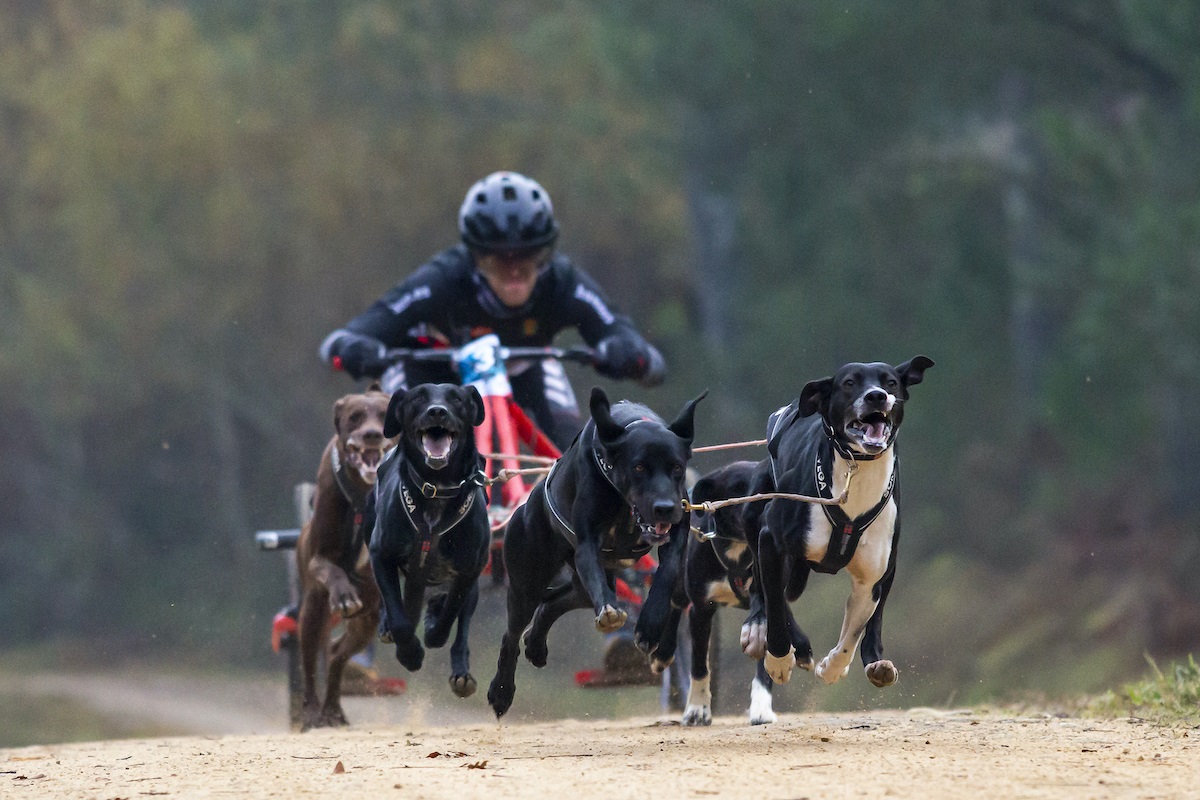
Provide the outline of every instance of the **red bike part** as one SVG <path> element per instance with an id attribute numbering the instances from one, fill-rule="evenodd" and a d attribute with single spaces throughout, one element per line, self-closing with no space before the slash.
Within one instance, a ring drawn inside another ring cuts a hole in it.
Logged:
<path id="1" fill-rule="evenodd" d="M 561 457 L 561 452 L 557 447 L 532 421 L 521 407 L 510 396 L 506 398 L 510 416 L 521 441 L 527 445 L 535 455 L 556 459 Z"/>
<path id="2" fill-rule="evenodd" d="M 618 599 L 640 607 L 643 602 L 643 598 L 634 591 L 623 579 L 617 578 L 615 582 L 615 592 Z"/>
<path id="3" fill-rule="evenodd" d="M 279 652 L 282 645 L 283 636 L 295 636 L 297 632 L 297 621 L 286 610 L 282 610 L 275 615 L 272 625 L 271 641 L 273 652 Z"/>

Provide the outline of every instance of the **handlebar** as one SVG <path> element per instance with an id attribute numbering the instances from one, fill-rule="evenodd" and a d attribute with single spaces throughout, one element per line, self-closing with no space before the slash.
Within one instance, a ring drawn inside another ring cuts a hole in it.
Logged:
<path id="1" fill-rule="evenodd" d="M 585 346 L 576 346 L 568 348 L 547 347 L 515 347 L 499 346 L 495 351 L 498 358 L 503 361 L 550 358 L 588 365 L 594 365 L 597 357 L 596 350 Z M 385 359 L 394 363 L 402 361 L 451 363 L 456 360 L 459 350 L 455 348 L 391 348 L 385 351 Z"/>

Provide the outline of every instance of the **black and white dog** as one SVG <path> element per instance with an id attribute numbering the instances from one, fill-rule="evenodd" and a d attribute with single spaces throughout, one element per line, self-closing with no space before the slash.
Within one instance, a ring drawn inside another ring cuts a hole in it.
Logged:
<path id="1" fill-rule="evenodd" d="M 674 653 L 673 644 L 681 609 L 687 607 L 691 647 L 690 686 L 682 723 L 689 726 L 708 725 L 712 723 L 712 698 L 709 645 L 715 614 L 721 606 L 761 610 L 762 604 L 754 574 L 754 560 L 746 525 L 746 505 L 732 505 L 709 512 L 693 510 L 693 534 L 686 545 L 685 566 L 672 603 L 672 614 L 663 636 L 672 643 L 666 649 Z M 732 462 L 701 477 L 691 489 L 692 504 L 745 497 L 760 491 L 769 491 L 770 465 L 768 460 Z M 749 717 L 751 725 L 777 721 L 772 708 L 771 682 L 760 654 L 755 676 L 752 681 Z M 790 607 L 788 614 L 793 644 L 798 654 L 806 653 L 811 663 L 811 645 L 791 618 Z M 656 669 L 665 666 L 657 657 L 654 662 Z"/>
<path id="2" fill-rule="evenodd" d="M 515 694 L 515 673 L 522 635 L 526 656 L 537 668 L 545 665 L 548 653 L 546 637 L 554 621 L 569 610 L 590 607 L 595 612 L 595 629 L 607 634 L 622 628 L 628 615 L 618 607 L 614 585 L 614 569 L 630 565 L 657 545 L 659 564 L 635 628 L 635 642 L 647 653 L 659 649 L 689 525 L 683 511 L 686 468 L 691 455 L 695 406 L 704 395 L 689 402 L 670 425 L 644 405 L 624 401 L 611 405 L 603 390 L 594 387 L 590 400 L 591 419 L 545 478 L 511 517 L 505 534 L 504 556 L 509 578 L 507 631 L 503 636 L 496 674 L 487 697 L 498 718 L 510 708 Z M 549 586 L 565 563 L 572 569 L 573 582 Z"/>
<path id="3" fill-rule="evenodd" d="M 427 587 L 440 587 L 425 612 L 425 647 L 443 647 L 456 620 L 457 632 L 451 647 L 451 689 L 462 698 L 475 692 L 476 681 L 469 671 L 468 629 L 478 598 L 478 578 L 488 559 L 490 531 L 483 489 L 486 479 L 475 443 L 473 427 L 483 423 L 484 407 L 477 389 L 450 384 L 421 384 L 407 391 L 400 389 L 390 399 L 383 436 L 400 437 L 398 446 L 379 468 L 375 497 L 376 522 L 369 546 L 370 562 L 383 600 L 382 638 L 395 642 L 397 660 L 410 671 L 420 670 L 425 653 L 415 634 Z"/>
<path id="4" fill-rule="evenodd" d="M 765 669 L 775 683 L 787 683 L 794 665 L 810 666 L 812 656 L 797 646 L 788 603 L 801 595 L 811 570 L 832 574 L 846 569 L 852 581 L 838 644 L 811 669 L 828 685 L 846 676 L 858 644 L 867 677 L 877 687 L 896 683 L 899 670 L 883 656 L 881 637 L 883 610 L 894 579 L 900 526 L 896 487 L 898 464 L 894 445 L 910 387 L 917 385 L 934 362 L 923 355 L 894 367 L 884 363 L 849 363 L 832 376 L 807 383 L 797 401 L 771 415 L 768 426 L 771 479 L 758 489 L 772 484 L 777 491 L 830 498 L 838 497 L 850 486 L 843 505 L 830 506 L 778 499 L 748 509 L 747 527 L 759 533 L 751 536 L 765 611 Z M 754 609 L 743 630 L 743 647 L 750 655 L 762 651 L 762 624 Z"/>

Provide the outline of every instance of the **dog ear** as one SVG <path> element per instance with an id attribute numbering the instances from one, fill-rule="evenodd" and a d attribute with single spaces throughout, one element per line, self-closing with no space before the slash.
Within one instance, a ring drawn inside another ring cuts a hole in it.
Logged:
<path id="1" fill-rule="evenodd" d="M 483 399 L 477 388 L 473 385 L 469 385 L 463 388 L 467 395 L 468 401 L 471 411 L 471 422 L 472 426 L 479 426 L 484 422 L 485 416 L 485 407 Z"/>
<path id="2" fill-rule="evenodd" d="M 934 362 L 929 358 L 922 355 L 918 355 L 896 367 L 896 370 L 900 377 L 902 382 L 906 388 L 921 383 L 923 379 L 924 371 L 933 366 Z"/>
<path id="3" fill-rule="evenodd" d="M 694 437 L 694 414 L 696 405 L 708 395 L 707 389 L 698 396 L 686 404 L 677 417 L 668 427 L 674 433 L 690 446 Z"/>
<path id="4" fill-rule="evenodd" d="M 404 420 L 402 414 L 402 404 L 407 390 L 399 388 L 391 395 L 384 423 L 383 435 L 387 438 L 394 438 L 400 435 L 403 430 Z"/>
<path id="5" fill-rule="evenodd" d="M 379 380 L 375 380 L 370 383 L 365 391 L 368 392 L 382 392 L 382 386 Z"/>
<path id="6" fill-rule="evenodd" d="M 806 417 L 821 411 L 828 405 L 832 393 L 833 377 L 826 377 L 819 380 L 811 381 L 804 386 L 801 392 L 798 403 L 799 417 Z"/>
<path id="7" fill-rule="evenodd" d="M 346 397 L 341 397 L 333 405 L 333 418 L 335 431 L 340 437 L 340 423 L 341 411 L 346 401 Z"/>
<path id="8" fill-rule="evenodd" d="M 599 387 L 593 387 L 591 394 L 589 406 L 592 418 L 595 422 L 597 434 L 603 443 L 610 443 L 620 437 L 624 432 L 624 428 L 614 420 L 611 414 L 611 404 L 605 392 Z"/>

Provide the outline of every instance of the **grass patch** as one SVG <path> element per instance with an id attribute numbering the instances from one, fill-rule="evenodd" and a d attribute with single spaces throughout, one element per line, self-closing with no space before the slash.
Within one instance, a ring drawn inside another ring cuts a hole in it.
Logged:
<path id="1" fill-rule="evenodd" d="M 1151 668 L 1151 674 L 1142 680 L 1127 684 L 1118 690 L 1106 692 L 1088 703 L 1084 712 L 1091 716 L 1131 716 L 1162 725 L 1184 725 L 1192 727 L 1200 726 L 1200 668 L 1192 654 L 1183 662 L 1174 662 L 1163 671 L 1148 654 L 1146 659 Z"/>

